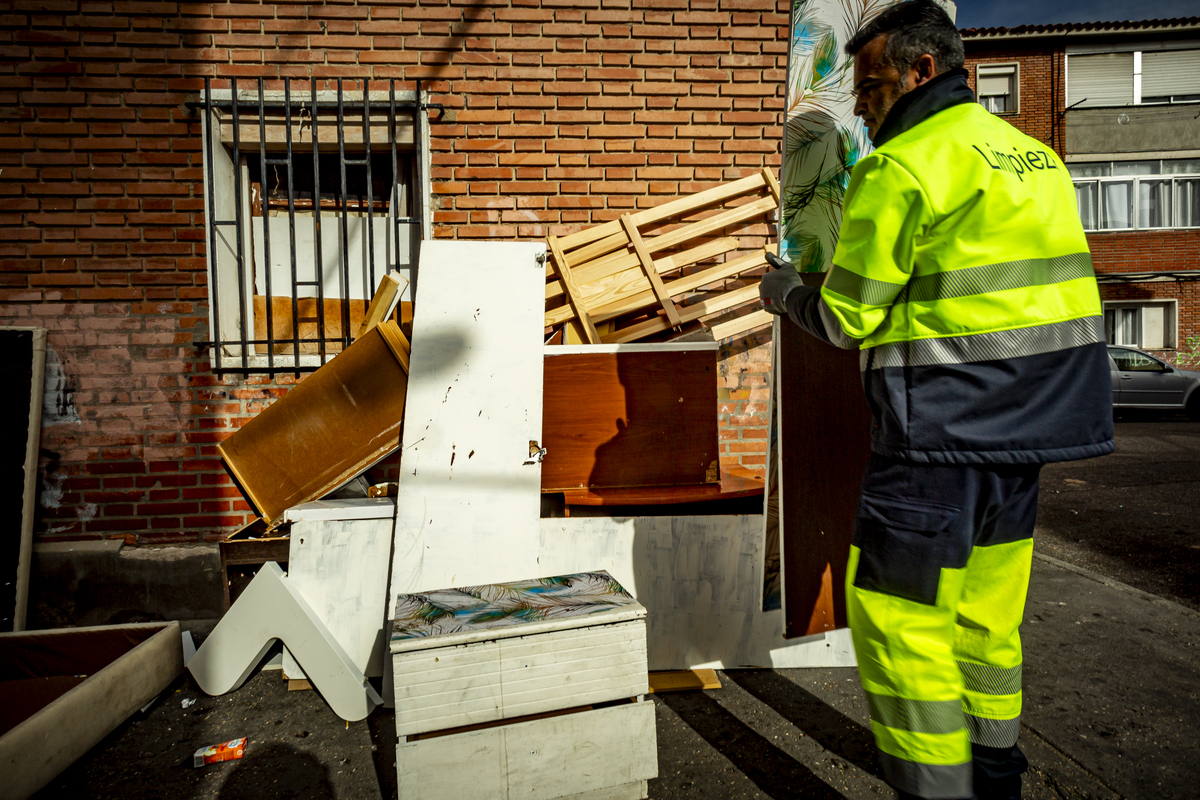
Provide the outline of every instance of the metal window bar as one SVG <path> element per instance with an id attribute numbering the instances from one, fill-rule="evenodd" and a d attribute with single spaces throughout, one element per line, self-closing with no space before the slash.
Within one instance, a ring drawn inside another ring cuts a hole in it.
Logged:
<path id="1" fill-rule="evenodd" d="M 422 170 L 422 111 L 442 105 L 425 103 L 418 80 L 415 101 L 396 101 L 394 80 L 389 81 L 387 101 L 371 101 L 369 80 L 364 80 L 361 104 L 363 159 L 346 159 L 346 105 L 342 78 L 337 81 L 337 102 L 318 100 L 317 79 L 310 79 L 310 98 L 293 102 L 289 78 L 284 78 L 283 102 L 267 99 L 263 78 L 257 80 L 257 96 L 252 101 L 239 97 L 236 79 L 231 79 L 229 102 L 213 101 L 211 79 L 206 77 L 203 102 L 189 104 L 203 110 L 207 128 L 205 148 L 209 254 L 213 316 L 212 341 L 197 342 L 196 347 L 213 349 L 213 373 L 267 374 L 312 371 L 328 361 L 327 343 L 337 341 L 343 349 L 351 343 L 350 316 L 350 273 L 348 223 L 349 187 L 346 166 L 361 166 L 365 169 L 367 202 L 363 228 L 367 237 L 368 295 L 373 293 L 376 277 L 373 167 L 370 121 L 372 110 L 388 114 L 392 181 L 388 212 L 391 217 L 395 259 L 398 263 L 401 224 L 410 226 L 410 296 L 415 299 L 419 246 L 424 237 Z M 322 249 L 319 120 L 323 112 L 336 114 L 342 213 L 341 297 L 342 336 L 326 337 L 324 313 L 324 265 Z M 247 308 L 247 257 L 247 221 L 242 209 L 241 134 L 240 116 L 245 110 L 257 114 L 262 208 L 266 339 L 252 336 L 254 308 Z M 291 329 L 292 364 L 278 364 L 274 348 L 280 342 L 275 337 L 270 241 L 270 200 L 267 185 L 269 166 L 287 169 L 292 321 Z M 310 116 L 312 133 L 315 281 L 299 281 L 296 239 L 295 155 L 292 129 L 293 109 Z M 221 123 L 212 116 L 218 109 L 231 111 L 234 205 L 234 219 L 217 219 L 212 140 L 214 133 L 220 138 Z M 221 269 L 218 263 L 218 228 L 231 225 L 235 232 L 234 262 L 236 266 L 240 324 L 235 337 L 222 336 L 220 308 Z M 411 110 L 413 145 L 410 174 L 413 191 L 402 193 L 400 159 L 396 133 L 398 110 Z M 299 287 L 316 285 L 317 334 L 312 338 L 300 335 Z M 285 132 L 285 158 L 272 158 L 267 154 L 267 110 L 283 113 Z M 301 345 L 316 343 L 319 350 L 317 364 L 302 364 Z M 266 365 L 251 363 L 250 347 L 266 345 Z M 238 344 L 241 358 L 230 361 L 223 348 Z M 412 204 L 412 210 L 401 217 L 401 198 Z"/>

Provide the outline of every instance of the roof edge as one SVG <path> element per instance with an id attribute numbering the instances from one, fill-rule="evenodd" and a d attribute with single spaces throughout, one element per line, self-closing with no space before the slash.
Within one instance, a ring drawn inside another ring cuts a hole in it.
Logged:
<path id="1" fill-rule="evenodd" d="M 1012 27 L 971 28 L 959 30 L 964 41 L 1001 40 L 1074 36 L 1093 36 L 1107 34 L 1130 34 L 1200 32 L 1200 17 L 1190 17 L 1133 21 L 1104 21 L 1042 25 L 1024 25 Z"/>

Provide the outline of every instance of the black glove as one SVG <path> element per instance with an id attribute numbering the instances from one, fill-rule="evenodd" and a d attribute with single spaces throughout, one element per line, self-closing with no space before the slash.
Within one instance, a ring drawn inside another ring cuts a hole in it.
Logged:
<path id="1" fill-rule="evenodd" d="M 760 282 L 759 290 L 760 294 L 760 302 L 763 309 L 775 315 L 784 316 L 788 313 L 786 303 L 789 293 L 795 288 L 803 285 L 796 269 L 790 264 L 767 251 L 766 260 L 773 269 L 764 275 Z"/>

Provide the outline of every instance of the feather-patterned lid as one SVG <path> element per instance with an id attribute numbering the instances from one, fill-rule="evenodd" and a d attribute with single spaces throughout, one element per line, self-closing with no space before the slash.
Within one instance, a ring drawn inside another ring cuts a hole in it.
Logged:
<path id="1" fill-rule="evenodd" d="M 612 623 L 645 616 L 645 610 L 606 570 L 537 579 L 445 589 L 398 596 L 391 638 L 391 652 L 397 652 L 537 633 L 560 629 Z"/>

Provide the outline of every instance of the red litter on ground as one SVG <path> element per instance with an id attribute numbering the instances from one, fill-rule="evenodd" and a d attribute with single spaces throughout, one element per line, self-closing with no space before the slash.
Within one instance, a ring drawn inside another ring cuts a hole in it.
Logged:
<path id="1" fill-rule="evenodd" d="M 194 755 L 194 767 L 200 767 L 210 764 L 242 758 L 247 740 L 245 737 L 199 749 Z"/>

